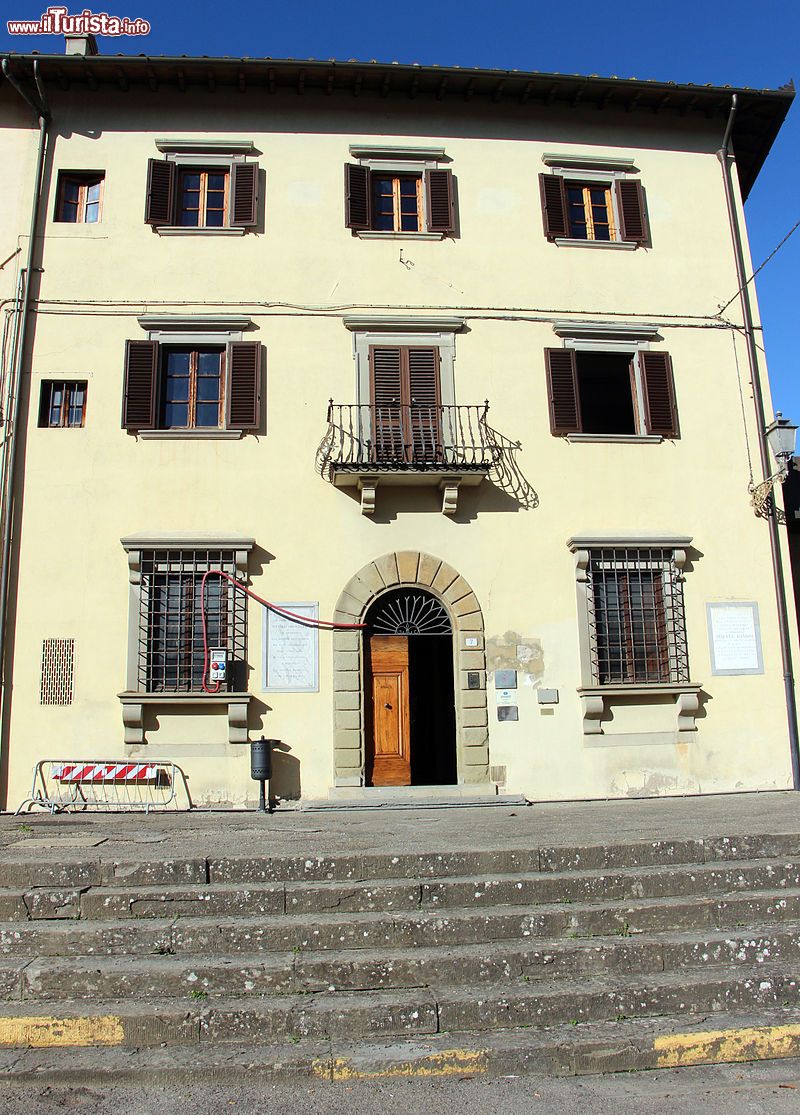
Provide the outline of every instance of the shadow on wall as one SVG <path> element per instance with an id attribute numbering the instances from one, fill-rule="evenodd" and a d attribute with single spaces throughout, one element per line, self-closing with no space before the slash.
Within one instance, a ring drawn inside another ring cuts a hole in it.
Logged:
<path id="1" fill-rule="evenodd" d="M 300 761 L 291 752 L 290 746 L 280 741 L 273 747 L 272 758 L 272 777 L 270 781 L 270 798 L 274 801 L 300 800 L 301 795 Z"/>

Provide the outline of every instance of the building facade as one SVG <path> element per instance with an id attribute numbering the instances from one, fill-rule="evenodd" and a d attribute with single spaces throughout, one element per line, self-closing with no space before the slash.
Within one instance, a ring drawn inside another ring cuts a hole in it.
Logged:
<path id="1" fill-rule="evenodd" d="M 758 440 L 737 304 L 718 312 L 738 288 L 719 152 L 729 115 L 731 90 L 627 81 L 367 64 L 81 56 L 11 56 L 0 93 L 15 196 L 3 215 L 7 248 L 27 243 L 39 132 L 29 100 L 47 111 L 44 164 L 19 393 L 5 662 L 3 759 L 8 806 L 25 798 L 38 759 L 171 759 L 184 770 L 194 803 L 240 805 L 253 799 L 247 740 L 278 738 L 271 792 L 282 801 L 370 798 L 376 787 L 456 787 L 477 797 L 509 791 L 535 801 L 783 788 L 792 780 L 769 537 L 747 494 Z M 743 203 L 791 101 L 791 92 L 741 92 L 732 136 Z M 7 302 L 3 381 L 13 397 L 13 348 L 20 304 Z M 2 274 L 11 300 L 23 253 Z M 267 610 L 232 582 L 303 620 Z"/>

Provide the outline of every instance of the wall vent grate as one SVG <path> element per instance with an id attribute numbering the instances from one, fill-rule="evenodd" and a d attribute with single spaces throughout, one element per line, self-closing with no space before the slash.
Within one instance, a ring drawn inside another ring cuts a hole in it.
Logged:
<path id="1" fill-rule="evenodd" d="M 71 638 L 45 638 L 42 644 L 41 678 L 40 685 L 40 704 L 63 706 L 72 704 L 74 689 L 74 668 L 75 640 Z"/>

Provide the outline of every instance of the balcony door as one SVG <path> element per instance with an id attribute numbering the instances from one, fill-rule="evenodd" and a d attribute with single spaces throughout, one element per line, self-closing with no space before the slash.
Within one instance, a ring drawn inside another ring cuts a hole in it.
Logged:
<path id="1" fill-rule="evenodd" d="M 372 431 L 372 452 L 375 463 L 398 467 L 423 466 L 438 463 L 442 458 L 440 359 L 438 347 L 429 346 L 377 346 L 370 346 L 370 388 Z"/>

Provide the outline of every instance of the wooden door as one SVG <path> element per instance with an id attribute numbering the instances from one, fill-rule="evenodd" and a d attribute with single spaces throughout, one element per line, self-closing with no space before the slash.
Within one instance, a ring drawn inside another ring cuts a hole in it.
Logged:
<path id="1" fill-rule="evenodd" d="M 411 784 L 410 757 L 409 670 L 408 637 L 399 636 L 373 636 L 370 640 L 371 738 L 368 742 L 367 779 L 372 786 L 406 786 Z"/>

